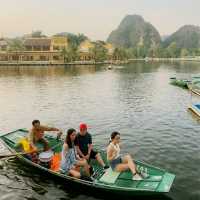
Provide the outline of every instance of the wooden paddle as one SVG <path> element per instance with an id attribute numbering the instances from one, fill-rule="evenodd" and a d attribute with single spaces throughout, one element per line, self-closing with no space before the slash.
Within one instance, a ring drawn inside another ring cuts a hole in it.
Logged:
<path id="1" fill-rule="evenodd" d="M 0 159 L 4 158 L 13 157 L 20 155 L 24 155 L 29 154 L 34 152 L 20 152 L 22 153 L 17 153 L 4 155 L 0 155 Z"/>
<path id="2" fill-rule="evenodd" d="M 5 155 L 7 154 L 3 155 L 0 155 L 0 159 L 5 158 L 14 157 L 20 155 L 25 155 L 30 154 L 35 152 L 37 151 L 33 151 L 29 152 L 23 152 L 10 154 Z"/>
<path id="3" fill-rule="evenodd" d="M 0 159 L 6 158 L 13 157 L 21 155 L 25 155 L 38 152 L 40 153 L 41 152 L 45 150 L 41 149 L 38 149 L 40 150 L 35 150 L 28 152 L 22 152 L 18 153 L 8 154 L 0 155 Z M 59 145 L 61 144 L 56 144 L 56 145 L 51 148 L 52 149 L 54 149 Z"/>

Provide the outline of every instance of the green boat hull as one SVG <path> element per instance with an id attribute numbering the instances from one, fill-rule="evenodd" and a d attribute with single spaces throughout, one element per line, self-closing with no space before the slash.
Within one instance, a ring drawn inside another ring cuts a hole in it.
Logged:
<path id="1" fill-rule="evenodd" d="M 191 82 L 189 80 L 183 79 L 177 79 L 173 77 L 174 78 L 170 78 L 170 83 L 173 85 L 184 88 L 188 89 L 188 84 Z"/>
<path id="2" fill-rule="evenodd" d="M 191 91 L 193 93 L 199 96 L 200 96 L 200 81 L 198 80 L 194 81 L 192 81 L 192 83 L 188 85 L 188 87 Z"/>
<path id="3" fill-rule="evenodd" d="M 158 168 L 140 161 L 135 161 L 137 165 L 137 170 L 148 173 L 148 177 L 140 181 L 132 181 L 132 175 L 130 171 L 120 173 L 112 172 L 110 168 L 105 172 L 94 160 L 90 163 L 93 167 L 95 172 L 94 181 L 88 181 L 74 178 L 58 172 L 53 171 L 33 162 L 24 156 L 18 155 L 19 159 L 29 165 L 38 169 L 42 172 L 50 174 L 55 178 L 62 179 L 66 184 L 77 185 L 77 184 L 83 188 L 87 188 L 91 191 L 97 191 L 104 192 L 117 195 L 136 196 L 140 196 L 159 195 L 164 194 L 169 192 L 175 178 L 175 175 L 167 172 L 167 171 Z M 16 147 L 20 139 L 27 135 L 28 131 L 21 129 L 5 134 L 1 138 L 1 139 L 9 150 L 13 153 L 19 152 L 19 149 Z M 62 141 L 58 141 L 50 135 L 45 136 L 53 150 L 57 153 L 61 151 L 63 142 Z M 106 155 L 104 151 L 100 151 L 101 155 L 106 163 Z"/>

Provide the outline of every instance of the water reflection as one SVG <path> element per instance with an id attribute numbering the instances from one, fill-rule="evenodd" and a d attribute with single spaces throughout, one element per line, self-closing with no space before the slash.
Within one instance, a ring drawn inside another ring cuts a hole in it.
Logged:
<path id="1" fill-rule="evenodd" d="M 163 168 L 177 175 L 174 186 L 169 194 L 169 198 L 182 200 L 197 199 L 200 197 L 199 191 L 200 183 L 199 169 L 200 161 L 200 140 L 199 131 L 200 133 L 199 121 L 192 115 L 187 110 L 188 105 L 192 102 L 200 102 L 199 96 L 193 96 L 187 91 L 169 84 L 169 78 L 175 75 L 181 77 L 189 77 L 200 74 L 199 62 L 166 63 L 136 62 L 127 65 L 115 67 L 111 70 L 107 70 L 107 66 L 75 66 L 43 67 L 39 66 L 35 67 L 0 67 L 0 133 L 23 127 L 30 127 L 32 119 L 38 118 L 44 123 L 51 125 L 55 125 L 65 130 L 70 127 L 78 127 L 79 122 L 88 122 L 94 141 L 101 148 L 105 148 L 111 132 L 118 129 L 122 134 L 122 138 L 123 152 L 130 152 L 135 157 Z M 85 198 L 94 199 L 109 199 L 107 196 L 95 195 L 79 192 L 69 187 L 63 187 L 63 184 L 49 178 L 35 171 L 26 166 L 20 164 L 14 160 L 0 162 L 0 199 L 56 199 L 81 199 Z M 148 199 L 157 199 L 155 198 L 145 198 Z"/>
<path id="2" fill-rule="evenodd" d="M 41 174 L 33 168 L 31 168 L 32 175 L 30 175 L 30 167 L 24 166 L 20 164 L 17 164 L 17 160 L 12 159 L 8 160 L 5 163 L 5 165 L 9 166 L 0 171 L 1 183 L 3 182 L 1 189 L 2 193 L 1 199 L 7 199 L 11 198 L 18 199 L 18 198 L 25 199 L 56 199 L 72 199 L 102 199 L 106 200 L 114 198 L 117 199 L 131 200 L 134 198 L 128 197 L 117 195 L 117 196 L 106 193 L 94 192 L 87 190 L 84 188 L 77 188 L 77 187 L 65 182 L 65 183 L 55 179 L 53 180 L 48 177 L 43 173 Z M 138 197 L 133 199 L 142 200 L 152 199 L 157 200 L 171 200 L 173 199 L 166 195 L 161 195 L 154 197 Z"/>
<path id="3" fill-rule="evenodd" d="M 40 77 L 49 76 L 47 77 L 52 76 L 73 76 L 85 74 L 92 74 L 96 72 L 97 71 L 102 69 L 102 66 L 86 65 L 82 65 L 84 66 L 50 66 L 52 67 L 44 66 L 1 66 L 0 69 L 0 77 L 15 76 L 23 76 L 21 77 L 30 76 Z"/>

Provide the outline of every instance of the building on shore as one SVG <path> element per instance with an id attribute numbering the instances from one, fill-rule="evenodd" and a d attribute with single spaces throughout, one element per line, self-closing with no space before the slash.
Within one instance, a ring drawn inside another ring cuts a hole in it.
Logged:
<path id="1" fill-rule="evenodd" d="M 93 59 L 92 55 L 91 54 L 91 49 L 95 47 L 95 42 L 91 42 L 90 40 L 86 40 L 82 42 L 79 47 L 79 57 L 81 61 L 88 61 Z M 102 46 L 107 50 L 108 54 L 108 59 L 112 59 L 112 57 L 114 50 L 114 46 L 112 44 L 101 41 L 97 41 L 96 43 L 101 43 Z"/>
<path id="2" fill-rule="evenodd" d="M 26 38 L 24 42 L 24 44 L 25 50 L 21 51 L 5 51 L 0 53 L 0 61 L 15 62 L 33 62 L 40 62 L 38 61 L 49 63 L 64 63 L 64 57 L 61 52 L 63 48 L 67 48 L 68 44 L 67 42 L 67 38 L 61 37 L 55 37 L 49 38 L 43 37 L 45 38 Z"/>
<path id="3" fill-rule="evenodd" d="M 24 41 L 24 46 L 26 51 L 50 51 L 51 43 L 51 39 L 49 38 L 29 38 Z"/>
<path id="4" fill-rule="evenodd" d="M 68 47 L 68 41 L 67 37 L 59 36 L 53 36 L 51 39 L 51 43 L 50 50 L 53 51 L 62 51 L 63 49 L 67 49 Z"/>
<path id="5" fill-rule="evenodd" d="M 10 63 L 14 62 L 21 63 L 37 63 L 37 62 L 49 64 L 58 63 L 63 63 L 63 57 L 60 53 L 60 52 L 42 51 L 38 52 L 40 51 L 14 51 L 10 52 L 1 52 L 0 55 L 0 61 L 2 62 L 6 62 Z"/>
<path id="6" fill-rule="evenodd" d="M 108 55 L 108 59 L 112 60 L 113 58 L 114 49 L 115 49 L 113 45 L 110 43 L 105 43 L 104 47 L 107 49 Z"/>
<path id="7" fill-rule="evenodd" d="M 0 52 L 2 52 L 3 50 L 3 52 L 8 50 L 8 43 L 4 38 L 0 38 Z"/>
<path id="8" fill-rule="evenodd" d="M 94 49 L 94 43 L 89 40 L 86 40 L 82 42 L 79 47 L 79 59 L 82 61 L 87 61 L 92 59 L 92 57 L 90 51 L 93 47 Z"/>
<path id="9" fill-rule="evenodd" d="M 9 50 L 9 46 L 6 40 L 2 39 L 0 39 L 0 60 L 1 62 L 5 62 L 12 63 L 17 62 L 21 63 L 25 62 L 30 63 L 38 62 L 51 64 L 58 63 L 63 64 L 65 61 L 65 56 L 63 52 L 63 49 L 68 49 L 69 47 L 69 43 L 67 37 L 61 36 L 54 36 L 49 38 L 47 37 L 27 37 L 24 39 L 23 46 L 23 50 L 19 50 L 17 51 L 15 50 L 11 51 Z M 78 50 L 78 60 L 81 62 L 88 61 L 86 62 L 91 61 L 95 58 L 92 57 L 91 49 L 95 47 L 95 42 L 93 42 L 87 39 L 80 44 Z M 103 42 L 103 46 L 107 49 L 108 55 L 108 59 L 112 60 L 112 56 L 114 51 L 114 47 L 111 44 Z"/>

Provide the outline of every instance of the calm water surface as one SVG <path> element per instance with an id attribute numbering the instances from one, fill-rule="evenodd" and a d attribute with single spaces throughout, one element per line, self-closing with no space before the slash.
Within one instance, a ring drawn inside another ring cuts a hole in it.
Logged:
<path id="1" fill-rule="evenodd" d="M 107 70 L 105 66 L 48 67 L 0 67 L 0 133 L 23 127 L 29 128 L 33 119 L 38 118 L 45 124 L 59 127 L 65 130 L 70 127 L 78 128 L 80 122 L 88 122 L 95 143 L 104 148 L 112 131 L 117 130 L 121 132 L 124 152 L 129 152 L 139 159 L 165 169 L 177 175 L 176 179 L 172 189 L 168 196 L 171 200 L 195 200 L 200 199 L 200 124 L 197 118 L 187 111 L 188 104 L 200 101 L 200 97 L 192 96 L 188 91 L 169 84 L 169 77 L 174 76 L 189 78 L 193 75 L 200 74 L 200 63 L 145 63 L 141 62 L 122 66 L 118 66 L 112 70 Z M 39 174 L 30 168 L 19 163 L 14 159 L 0 161 L 0 200 L 15 199 L 43 200 L 50 199 L 107 199 L 109 198 L 89 195 L 65 188 L 58 182 Z"/>

